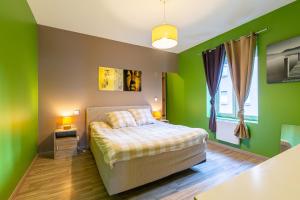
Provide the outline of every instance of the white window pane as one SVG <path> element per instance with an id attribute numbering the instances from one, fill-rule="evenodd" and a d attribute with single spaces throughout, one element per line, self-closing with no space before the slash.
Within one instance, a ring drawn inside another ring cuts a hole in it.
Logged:
<path id="1" fill-rule="evenodd" d="M 248 98 L 245 103 L 245 106 L 251 106 L 251 98 L 248 97 Z"/>
<path id="2" fill-rule="evenodd" d="M 223 78 L 229 77 L 228 76 L 229 72 L 229 67 L 227 62 L 226 62 L 223 67 L 222 79 Z"/>
<path id="3" fill-rule="evenodd" d="M 218 99 L 219 97 L 218 106 L 218 114 L 221 115 L 223 114 L 228 115 L 228 114 L 232 115 L 234 114 L 233 107 L 234 109 L 233 100 L 233 88 L 230 75 L 228 66 L 227 59 L 226 60 L 223 69 L 222 77 L 219 88 Z M 224 73 L 225 71 L 225 75 L 224 77 Z"/>
<path id="4" fill-rule="evenodd" d="M 245 108 L 244 106 L 246 116 L 252 116 L 257 117 L 258 115 L 258 58 L 257 56 L 255 57 L 254 66 L 252 79 L 249 96 L 245 103 Z"/>
<path id="5" fill-rule="evenodd" d="M 221 91 L 220 94 L 220 104 L 223 105 L 228 105 L 229 101 L 228 100 L 228 91 Z"/>
<path id="6" fill-rule="evenodd" d="M 207 111 L 206 109 L 207 113 L 206 111 L 207 117 L 210 117 L 211 106 L 210 101 L 211 97 L 209 93 L 208 87 L 206 87 L 206 98 L 207 106 L 206 104 Z"/>

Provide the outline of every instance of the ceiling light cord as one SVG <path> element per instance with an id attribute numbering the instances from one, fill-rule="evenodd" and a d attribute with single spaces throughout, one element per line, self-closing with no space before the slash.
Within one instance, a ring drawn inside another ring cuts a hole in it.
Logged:
<path id="1" fill-rule="evenodd" d="M 166 0 L 161 0 L 163 3 L 163 15 L 164 19 L 163 17 L 163 23 L 166 24 L 166 8 L 164 7 L 166 7 L 165 3 L 166 5 Z"/>

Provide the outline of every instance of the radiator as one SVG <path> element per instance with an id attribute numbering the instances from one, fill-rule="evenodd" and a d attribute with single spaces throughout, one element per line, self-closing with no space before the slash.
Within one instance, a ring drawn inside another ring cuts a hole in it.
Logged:
<path id="1" fill-rule="evenodd" d="M 233 121 L 217 120 L 217 125 L 216 138 L 219 140 L 234 144 L 240 144 L 240 142 L 239 138 L 234 135 L 234 131 L 236 127 L 238 122 Z"/>

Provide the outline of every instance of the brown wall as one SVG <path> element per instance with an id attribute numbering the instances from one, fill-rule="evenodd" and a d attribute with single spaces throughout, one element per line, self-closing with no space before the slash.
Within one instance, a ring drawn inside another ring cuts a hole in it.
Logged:
<path id="1" fill-rule="evenodd" d="M 161 72 L 170 71 L 177 71 L 177 54 L 169 53 L 147 48 L 100 38 L 67 31 L 43 26 L 39 26 L 39 152 L 53 151 L 53 144 L 52 133 L 56 126 L 57 117 L 65 113 L 72 113 L 74 109 L 80 109 L 80 116 L 77 117 L 75 124 L 79 130 L 79 134 L 81 138 L 80 145 L 85 147 L 86 143 L 84 130 L 85 128 L 85 109 L 89 106 L 139 105 L 150 104 L 156 109 L 161 108 Z M 100 65 L 121 68 L 142 70 L 142 92 L 102 92 L 98 90 L 98 68 Z M 158 97 L 159 103 L 154 103 L 154 97 Z"/>

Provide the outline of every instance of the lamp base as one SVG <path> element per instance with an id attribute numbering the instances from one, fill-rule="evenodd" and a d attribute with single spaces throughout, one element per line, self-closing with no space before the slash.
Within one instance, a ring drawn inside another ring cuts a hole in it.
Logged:
<path id="1" fill-rule="evenodd" d="M 71 129 L 72 126 L 70 125 L 63 125 L 63 130 L 67 130 Z"/>

